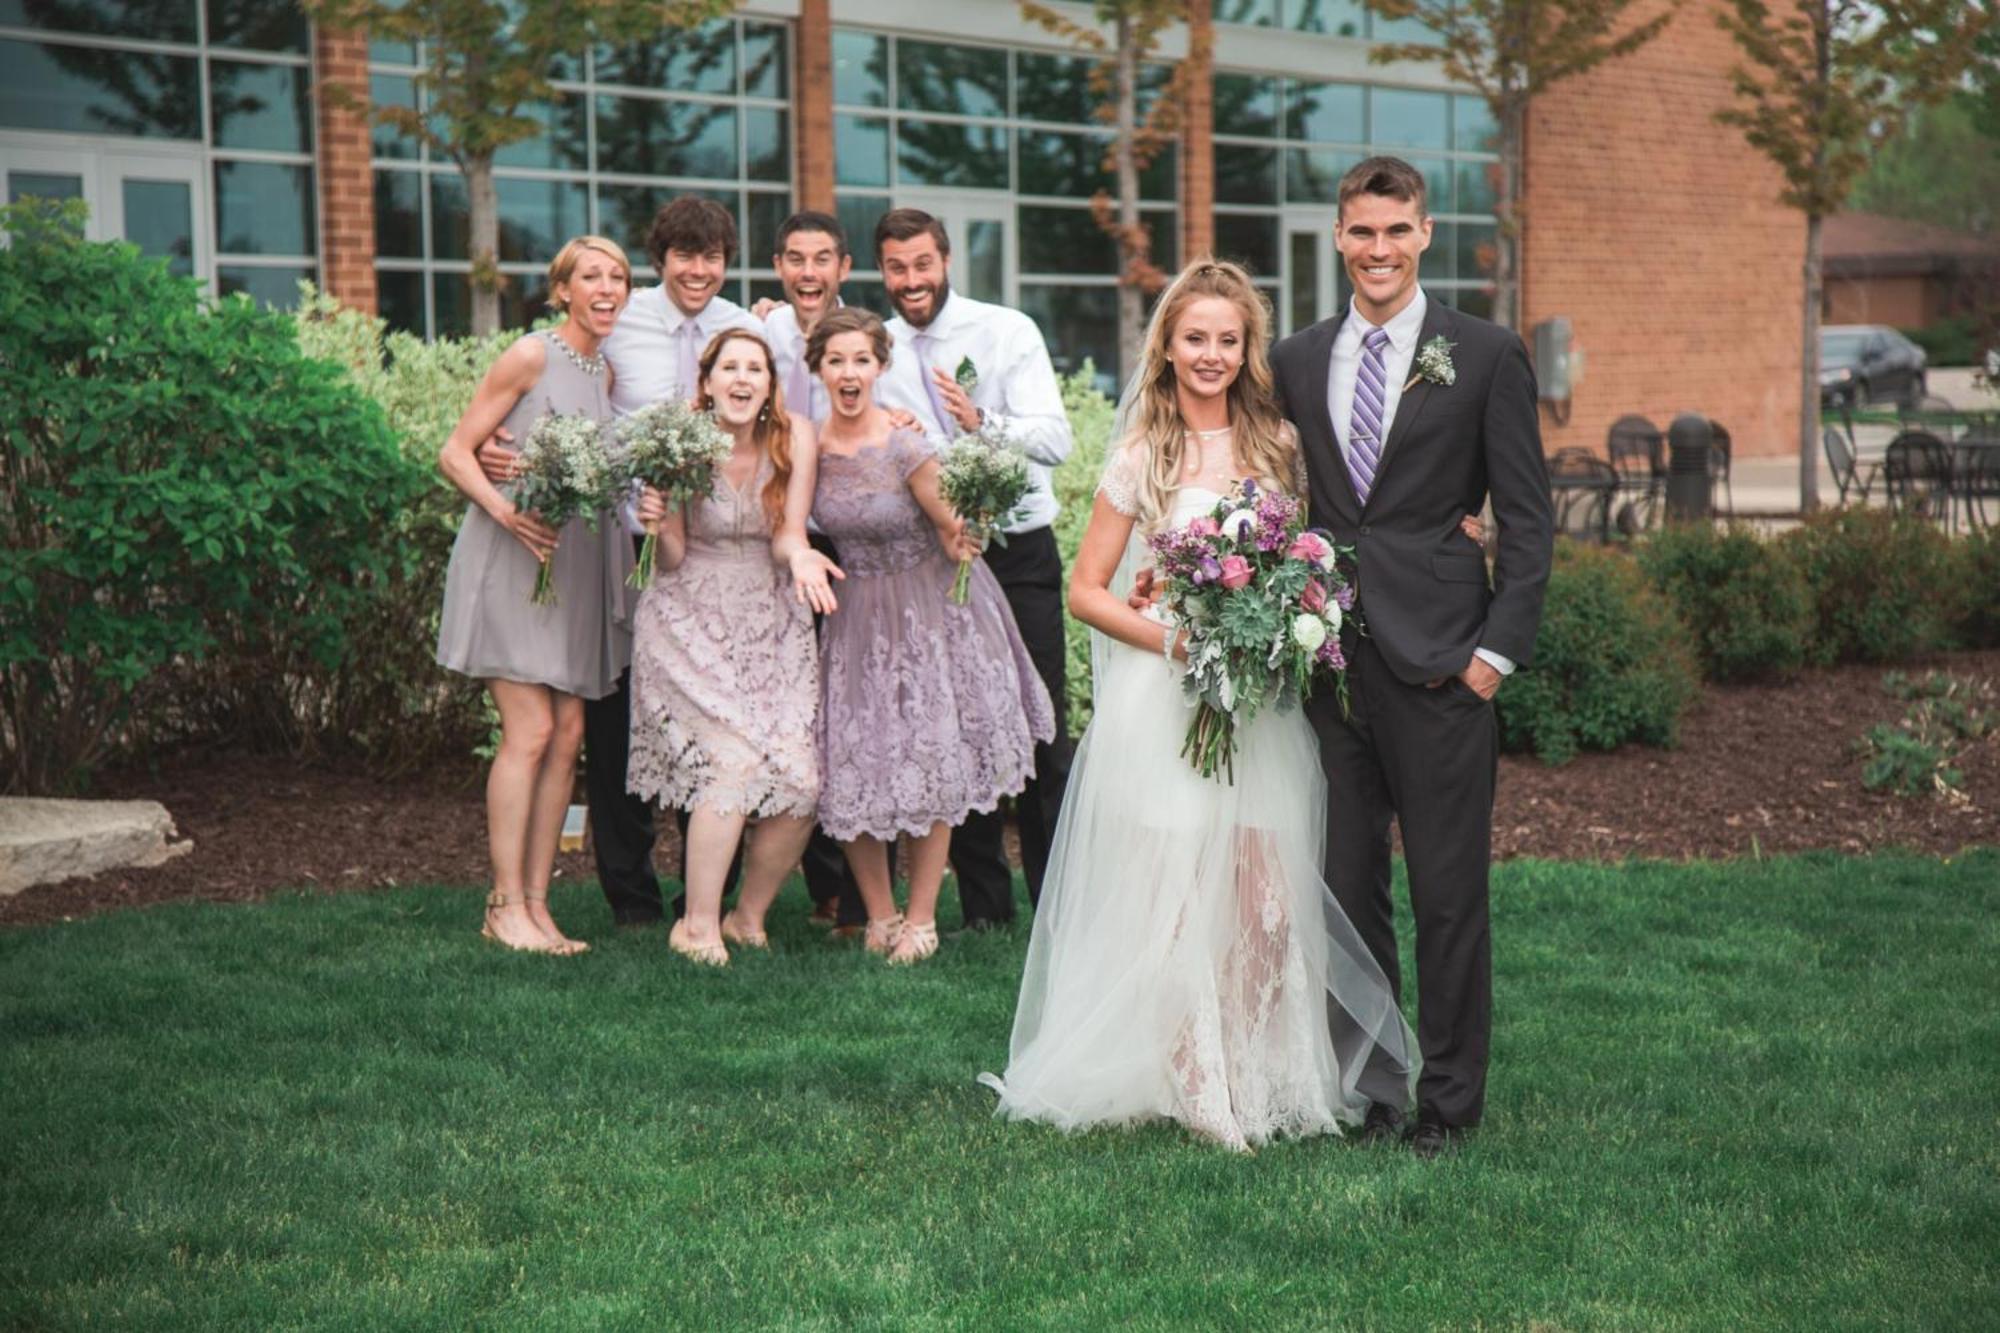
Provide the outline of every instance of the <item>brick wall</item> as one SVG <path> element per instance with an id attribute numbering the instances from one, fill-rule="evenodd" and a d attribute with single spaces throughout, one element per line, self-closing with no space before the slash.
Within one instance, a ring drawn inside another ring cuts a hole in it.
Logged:
<path id="1" fill-rule="evenodd" d="M 371 313 L 376 313 L 375 234 L 369 122 L 364 110 L 347 106 L 327 91 L 327 85 L 343 85 L 365 99 L 368 89 L 368 43 L 364 33 L 335 33 L 320 28 L 315 40 L 315 73 L 319 84 L 317 133 L 318 187 L 324 288 L 344 304 Z"/>
<path id="2" fill-rule="evenodd" d="M 1778 170 L 1711 114 L 1731 99 L 1726 75 L 1735 60 L 1733 43 L 1713 22 L 1713 0 L 1693 0 L 1655 41 L 1633 55 L 1552 88 L 1532 105 L 1528 130 L 1523 335 L 1539 320 L 1566 314 L 1586 363 L 1566 427 L 1543 417 L 1545 448 L 1581 445 L 1603 450 L 1609 423 L 1626 412 L 1644 413 L 1663 428 L 1678 411 L 1699 410 L 1729 427 L 1738 457 L 1797 453 L 1805 220 L 1777 203 Z"/>

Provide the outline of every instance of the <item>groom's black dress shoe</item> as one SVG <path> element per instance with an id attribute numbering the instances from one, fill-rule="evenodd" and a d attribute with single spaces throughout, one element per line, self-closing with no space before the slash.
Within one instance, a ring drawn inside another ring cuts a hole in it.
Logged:
<path id="1" fill-rule="evenodd" d="M 1363 1146 L 1375 1146 L 1400 1140 L 1405 1117 L 1403 1111 L 1388 1104 L 1375 1102 L 1370 1105 L 1356 1137 L 1356 1142 Z"/>
<path id="2" fill-rule="evenodd" d="M 1435 1120 L 1420 1118 L 1417 1124 L 1406 1136 L 1406 1141 L 1413 1154 L 1421 1160 L 1432 1160 L 1457 1153 L 1465 1140 L 1468 1131 L 1462 1128 L 1445 1125 Z"/>

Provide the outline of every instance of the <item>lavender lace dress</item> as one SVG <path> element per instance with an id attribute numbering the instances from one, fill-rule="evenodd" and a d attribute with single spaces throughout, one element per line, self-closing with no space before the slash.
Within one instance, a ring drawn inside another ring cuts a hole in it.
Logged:
<path id="1" fill-rule="evenodd" d="M 975 565 L 968 604 L 954 605 L 948 595 L 957 568 L 940 548 L 934 528 L 908 488 L 907 478 L 934 456 L 920 433 L 895 430 L 886 442 L 846 457 L 822 451 L 813 517 L 839 550 L 846 581 L 834 584 L 840 608 L 824 620 L 821 642 L 821 705 L 818 732 L 823 777 L 818 821 L 831 837 L 921 835 L 937 822 L 956 825 L 971 811 L 992 811 L 1002 797 L 1020 792 L 1033 772 L 1034 743 L 1054 738 L 1053 709 L 998 584 L 982 560 Z"/>
<path id="2" fill-rule="evenodd" d="M 789 573 L 772 561 L 770 525 L 760 495 L 772 472 L 767 458 L 740 489 L 718 472 L 712 495 L 689 509 L 687 553 L 679 568 L 659 573 L 639 601 L 634 628 L 628 789 L 664 806 L 756 815 L 813 815 L 821 788 L 813 728 L 819 700 L 810 613 L 794 597 Z"/>

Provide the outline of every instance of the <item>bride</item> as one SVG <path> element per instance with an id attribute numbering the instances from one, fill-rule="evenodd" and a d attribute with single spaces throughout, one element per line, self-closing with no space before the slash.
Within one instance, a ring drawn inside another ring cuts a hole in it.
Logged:
<path id="1" fill-rule="evenodd" d="M 1134 570 L 1145 563 L 1145 537 L 1209 511 L 1242 478 L 1300 494 L 1304 477 L 1295 434 L 1276 405 L 1266 353 L 1269 310 L 1242 268 L 1205 260 L 1185 269 L 1158 301 L 1069 583 L 1069 608 L 1093 633 L 1093 720 L 1077 752 L 1030 943 L 1004 1078 L 980 1077 L 1000 1094 L 999 1114 L 1074 1129 L 1168 1117 L 1232 1150 L 1360 1122 L 1369 1101 L 1355 1087 L 1372 1047 L 1412 1076 L 1416 1047 L 1385 977 L 1320 879 L 1326 803 L 1315 743 L 1302 709 L 1266 709 L 1238 733 L 1234 785 L 1200 777 L 1179 752 L 1192 707 L 1181 692 L 1186 636 L 1126 602 Z"/>

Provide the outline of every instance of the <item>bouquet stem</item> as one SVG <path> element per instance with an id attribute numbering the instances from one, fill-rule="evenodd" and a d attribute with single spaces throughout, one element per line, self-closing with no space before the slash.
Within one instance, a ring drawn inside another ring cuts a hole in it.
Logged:
<path id="1" fill-rule="evenodd" d="M 1205 701 L 1197 706 L 1196 713 L 1188 729 L 1181 752 L 1203 777 L 1215 777 L 1220 770 L 1229 786 L 1233 784 L 1234 719 L 1230 714 L 1217 710 Z"/>
<path id="2" fill-rule="evenodd" d="M 553 606 L 557 604 L 557 597 L 552 586 L 552 559 L 543 559 L 538 564 L 538 574 L 534 590 L 531 596 L 531 603 L 538 606 Z"/>
<path id="3" fill-rule="evenodd" d="M 656 570 L 657 535 L 649 531 L 645 537 L 634 570 L 628 575 L 627 582 L 628 586 L 642 590 L 649 586 L 653 580 Z"/>
<path id="4" fill-rule="evenodd" d="M 959 562 L 950 594 L 950 601 L 957 605 L 965 605 L 969 599 L 969 586 L 973 563 L 970 559 Z"/>

